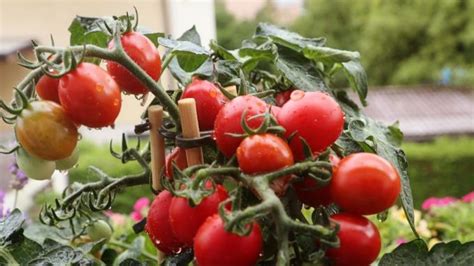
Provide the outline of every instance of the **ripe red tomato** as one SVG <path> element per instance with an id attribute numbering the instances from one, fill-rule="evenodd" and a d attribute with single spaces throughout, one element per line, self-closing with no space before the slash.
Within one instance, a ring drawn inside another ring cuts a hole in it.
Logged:
<path id="1" fill-rule="evenodd" d="M 131 59 L 136 63 L 154 80 L 158 80 L 161 72 L 161 61 L 159 53 L 157 49 L 151 41 L 147 37 L 140 33 L 136 32 L 127 32 L 121 38 L 121 43 L 124 50 Z M 107 69 L 117 83 L 124 92 L 132 94 L 146 94 L 148 91 L 147 87 L 124 67 L 116 62 L 110 61 L 107 64 Z M 112 40 L 109 44 L 110 49 L 114 48 L 114 43 Z"/>
<path id="2" fill-rule="evenodd" d="M 205 80 L 194 79 L 185 89 L 183 93 L 182 98 L 195 98 L 199 125 L 201 131 L 213 129 L 215 120 L 218 113 L 228 100 L 222 93 L 214 84 L 210 82 Z"/>
<path id="3" fill-rule="evenodd" d="M 294 183 L 293 184 L 299 200 L 303 203 L 310 206 L 314 207 L 318 207 L 321 205 L 326 206 L 333 202 L 330 196 L 330 185 L 323 186 L 319 186 L 316 180 L 309 177 L 305 177 L 302 182 Z M 340 160 L 336 155 L 330 153 L 329 158 L 334 170 L 335 166 L 336 167 Z"/>
<path id="4" fill-rule="evenodd" d="M 230 158 L 234 153 L 243 139 L 227 135 L 227 133 L 241 134 L 244 133 L 241 124 L 242 115 L 246 110 L 246 120 L 249 126 L 254 129 L 258 128 L 261 124 L 263 120 L 261 117 L 249 120 L 249 118 L 256 115 L 265 113 L 267 109 L 267 104 L 257 97 L 249 95 L 238 96 L 226 104 L 218 113 L 214 126 L 214 134 L 218 148 L 226 157 Z"/>
<path id="5" fill-rule="evenodd" d="M 61 104 L 69 117 L 76 123 L 94 128 L 98 128 L 112 125 L 120 112 L 121 104 L 121 97 L 120 90 L 117 84 L 107 72 L 98 66 L 90 63 L 81 63 L 72 71 L 61 78 L 59 85 L 59 96 Z"/>
<path id="6" fill-rule="evenodd" d="M 173 196 L 169 191 L 164 190 L 158 194 L 152 203 L 148 212 L 147 221 L 145 229 L 149 236 L 151 240 L 158 249 L 168 255 L 179 252 L 183 245 L 176 237 L 171 230 L 171 226 L 169 218 L 169 212 L 170 206 Z"/>
<path id="7" fill-rule="evenodd" d="M 58 94 L 59 78 L 53 78 L 46 75 L 43 75 L 38 81 L 35 88 L 36 92 L 41 99 L 43 100 L 47 100 L 55 102 L 59 104 L 60 103 Z"/>
<path id="8" fill-rule="evenodd" d="M 309 145 L 314 153 L 323 151 L 329 146 L 335 142 L 342 132 L 344 123 L 344 115 L 338 103 L 331 97 L 325 93 L 317 92 L 304 92 L 300 90 L 296 90 L 291 93 L 291 98 L 282 108 L 278 116 L 278 123 L 286 129 L 286 136 L 288 137 L 296 132 L 290 143 L 296 161 L 303 160 L 304 158 L 303 146 L 299 137 L 303 137 Z"/>
<path id="9" fill-rule="evenodd" d="M 217 184 L 215 192 L 202 200 L 197 206 L 191 207 L 187 198 L 174 197 L 171 203 L 169 213 L 169 218 L 172 231 L 173 229 L 174 234 L 178 240 L 188 246 L 192 246 L 195 235 L 201 225 L 203 224 L 207 217 L 217 213 L 219 204 L 228 197 L 227 192 L 223 186 Z"/>
<path id="10" fill-rule="evenodd" d="M 44 160 L 60 160 L 69 157 L 75 149 L 78 139 L 78 134 L 77 129 L 73 122 L 68 118 L 63 108 L 59 105 L 51 101 L 36 101 L 30 103 L 29 107 L 23 110 L 16 120 L 15 131 L 16 137 L 21 146 L 26 150 L 28 154 L 32 155 Z"/>
<path id="11" fill-rule="evenodd" d="M 331 259 L 334 264 L 332 265 L 342 266 L 346 265 L 357 266 L 364 266 L 369 265 L 376 260 L 381 248 L 381 239 L 380 234 L 377 228 L 373 223 L 363 216 L 345 213 L 341 213 L 331 216 L 331 219 L 340 225 L 340 230 L 337 234 L 340 241 L 340 248 L 331 248 L 327 250 L 326 255 Z"/>
<path id="12" fill-rule="evenodd" d="M 174 162 L 179 169 L 181 170 L 186 168 L 187 166 L 187 162 L 185 150 L 179 147 L 175 147 L 171 152 L 171 153 L 167 154 L 165 160 L 165 175 L 170 178 L 173 178 L 173 167 L 172 163 Z"/>
<path id="13" fill-rule="evenodd" d="M 276 106 L 281 107 L 287 102 L 291 99 L 290 98 L 291 93 L 295 90 L 294 88 L 290 88 L 290 89 L 284 91 L 278 92 L 275 96 L 275 100 Z"/>
<path id="14" fill-rule="evenodd" d="M 394 204 L 397 198 L 401 188 L 400 179 L 398 172 L 388 161 L 377 155 L 369 153 L 356 153 L 343 158 L 335 169 L 331 183 L 331 197 L 337 205 L 339 205 L 344 211 L 359 214 L 366 215 L 375 214 L 385 210 Z"/>
<path id="15" fill-rule="evenodd" d="M 223 221 L 219 215 L 215 214 L 207 219 L 203 225 L 199 229 L 196 235 L 194 243 L 194 252 L 198 266 L 219 266 L 223 265 L 230 266 L 252 266 L 256 264 L 262 251 L 262 236 L 260 227 L 255 221 L 252 225 L 252 230 L 248 236 L 240 236 L 225 230 Z"/>
<path id="16" fill-rule="evenodd" d="M 270 108 L 270 111 L 273 116 L 276 119 L 277 118 L 280 111 L 281 111 L 281 107 L 271 105 L 269 108 Z"/>
<path id="17" fill-rule="evenodd" d="M 294 164 L 293 155 L 289 146 L 284 140 L 275 135 L 266 133 L 268 134 L 259 134 L 250 136 L 244 139 L 240 144 L 237 150 L 237 159 L 242 172 L 249 174 L 253 174 L 270 172 L 278 170 Z M 276 180 L 272 183 L 272 187 L 277 194 L 281 195 L 286 189 L 288 182 L 291 178 L 291 175 L 287 176 L 284 176 Z"/>

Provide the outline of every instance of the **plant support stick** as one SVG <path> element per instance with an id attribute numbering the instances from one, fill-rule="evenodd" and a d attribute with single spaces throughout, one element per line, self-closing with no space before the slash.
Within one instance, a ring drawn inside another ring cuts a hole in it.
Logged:
<path id="1" fill-rule="evenodd" d="M 162 106 L 156 105 L 149 107 L 148 112 L 149 119 L 151 127 L 150 130 L 151 154 L 152 185 L 153 190 L 157 191 L 161 190 L 161 175 L 165 162 L 165 147 L 164 138 L 160 135 L 158 131 L 162 125 L 163 115 L 163 110 Z"/>
<path id="2" fill-rule="evenodd" d="M 187 98 L 178 101 L 178 106 L 180 114 L 181 119 L 182 133 L 184 138 L 193 138 L 200 137 L 199 127 L 195 100 L 191 98 Z M 186 149 L 186 155 L 188 166 L 196 165 L 203 163 L 203 156 L 201 147 Z"/>

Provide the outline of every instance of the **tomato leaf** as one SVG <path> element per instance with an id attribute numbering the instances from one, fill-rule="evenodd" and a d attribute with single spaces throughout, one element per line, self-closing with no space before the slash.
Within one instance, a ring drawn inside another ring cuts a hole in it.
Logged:
<path id="1" fill-rule="evenodd" d="M 17 209 L 14 209 L 8 216 L 1 219 L 0 220 L 0 246 L 3 245 L 8 242 L 17 235 L 22 233 L 22 226 L 24 222 L 24 218 L 21 212 Z"/>
<path id="2" fill-rule="evenodd" d="M 105 48 L 108 44 L 111 37 L 106 28 L 105 29 L 105 24 L 111 27 L 116 22 L 110 17 L 99 18 L 97 17 L 89 17 L 75 16 L 77 17 L 73 20 L 68 29 L 70 33 L 70 45 L 77 45 L 90 44 Z M 83 60 L 99 65 L 101 60 L 96 58 L 86 58 Z"/>
<path id="3" fill-rule="evenodd" d="M 299 52 L 301 51 L 309 45 L 316 46 L 324 46 L 326 39 L 324 38 L 307 38 L 300 35 L 267 23 L 260 23 L 257 27 L 255 36 L 258 38 L 265 37 L 270 38 L 274 42 L 278 44 Z"/>
<path id="4" fill-rule="evenodd" d="M 348 51 L 319 46 L 307 45 L 302 51 L 304 56 L 310 59 L 326 63 L 332 63 L 337 62 L 339 63 L 352 61 L 360 59 L 360 54 L 357 52 Z"/>
<path id="5" fill-rule="evenodd" d="M 328 89 L 324 81 L 324 77 L 322 73 L 314 67 L 310 60 L 306 58 L 300 54 L 293 51 L 289 49 L 283 47 L 279 47 L 278 52 L 278 57 L 276 60 L 276 66 L 282 74 L 289 80 L 298 88 L 305 91 L 327 91 Z"/>
<path id="6" fill-rule="evenodd" d="M 367 75 L 359 60 L 352 60 L 352 61 L 340 63 L 342 64 L 344 73 L 346 76 L 352 89 L 357 93 L 362 104 L 365 106 L 367 105 L 366 100 L 368 89 Z"/>
<path id="7" fill-rule="evenodd" d="M 195 25 L 192 25 L 194 26 L 182 34 L 183 35 L 178 38 L 178 41 L 188 41 L 200 46 L 202 46 L 200 36 L 196 29 Z"/>
<path id="8" fill-rule="evenodd" d="M 131 263 L 130 259 L 134 260 L 139 261 L 139 257 L 141 256 L 141 251 L 144 250 L 145 244 L 145 238 L 142 236 L 138 236 L 138 237 L 134 239 L 131 245 L 131 247 L 124 252 L 119 255 L 114 262 L 114 265 L 122 265 L 122 263 Z"/>
<path id="9" fill-rule="evenodd" d="M 474 242 L 469 242 L 462 244 L 458 241 L 454 241 L 446 243 L 438 243 L 429 250 L 425 242 L 421 239 L 417 239 L 405 244 L 403 244 L 398 247 L 392 252 L 384 255 L 379 264 L 380 266 L 389 265 L 416 265 L 425 266 L 448 265 L 474 265 Z"/>

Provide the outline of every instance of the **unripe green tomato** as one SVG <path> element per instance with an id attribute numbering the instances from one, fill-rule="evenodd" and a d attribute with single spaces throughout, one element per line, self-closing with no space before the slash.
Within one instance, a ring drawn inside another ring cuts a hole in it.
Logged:
<path id="1" fill-rule="evenodd" d="M 108 223 L 102 220 L 97 220 L 92 224 L 87 227 L 87 233 L 89 237 L 90 237 L 92 241 L 97 241 L 105 238 L 105 239 L 109 240 L 112 235 L 112 229 Z"/>
<path id="2" fill-rule="evenodd" d="M 56 161 L 56 169 L 59 170 L 67 170 L 75 166 L 77 163 L 79 159 L 79 151 L 78 147 L 76 147 L 72 154 L 68 157 L 64 159 Z"/>
<path id="3" fill-rule="evenodd" d="M 50 179 L 55 170 L 56 165 L 54 161 L 49 161 L 38 158 L 31 155 L 26 152 L 23 148 L 19 148 L 16 153 L 16 159 L 19 169 L 23 171 L 27 177 L 37 180 L 41 180 Z"/>

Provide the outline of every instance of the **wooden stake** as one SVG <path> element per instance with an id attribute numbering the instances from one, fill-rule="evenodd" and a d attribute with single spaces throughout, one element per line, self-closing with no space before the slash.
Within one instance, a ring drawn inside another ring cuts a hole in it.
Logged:
<path id="1" fill-rule="evenodd" d="M 178 106 L 180 114 L 183 137 L 186 138 L 194 138 L 200 136 L 198 120 L 196 108 L 196 101 L 192 98 L 186 98 L 178 101 Z M 203 163 L 203 156 L 201 147 L 195 147 L 197 148 L 185 149 L 188 167 L 194 165 Z"/>
<path id="2" fill-rule="evenodd" d="M 235 96 L 237 96 L 237 89 L 236 85 L 233 85 L 223 88 L 230 93 Z"/>
<path id="3" fill-rule="evenodd" d="M 161 176 L 162 170 L 165 164 L 165 147 L 164 138 L 160 135 L 158 131 L 161 127 L 163 118 L 163 110 L 162 106 L 157 105 L 153 105 L 148 108 L 148 113 L 149 121 L 151 126 L 150 129 L 151 159 L 152 181 L 152 188 L 156 191 L 162 190 L 161 183 Z"/>

